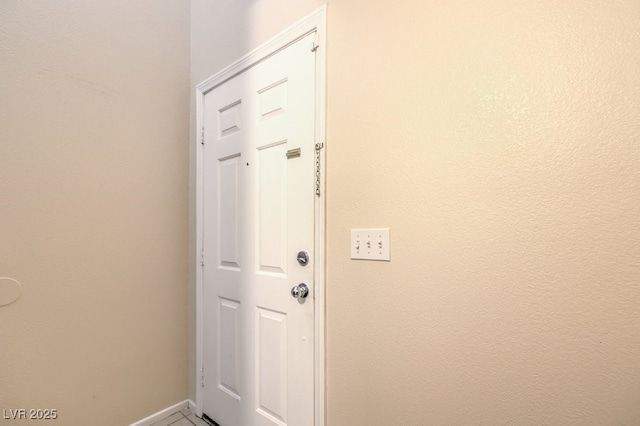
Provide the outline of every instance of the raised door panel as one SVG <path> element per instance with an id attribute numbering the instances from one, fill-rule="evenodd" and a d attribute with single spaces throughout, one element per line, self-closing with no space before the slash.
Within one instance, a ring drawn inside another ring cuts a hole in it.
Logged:
<path id="1" fill-rule="evenodd" d="M 257 312 L 256 361 L 257 373 L 255 378 L 256 402 L 256 411 L 264 418 L 276 424 L 283 426 L 287 423 L 287 314 L 264 308 L 258 307 Z"/>
<path id="2" fill-rule="evenodd" d="M 218 388 L 233 398 L 239 401 L 241 399 L 239 374 L 241 367 L 239 364 L 240 359 L 239 355 L 240 335 L 240 302 L 223 298 L 219 298 L 218 315 L 217 323 L 218 331 L 218 343 L 217 348 L 218 352 L 217 375 L 219 379 L 218 384 Z"/>
<path id="3" fill-rule="evenodd" d="M 257 236 L 258 272 L 274 274 L 284 278 L 286 274 L 287 234 L 287 185 L 286 154 L 287 148 L 286 141 L 258 149 L 257 164 L 257 191 L 255 195 L 256 203 L 256 218 L 257 228 L 255 234 Z"/>

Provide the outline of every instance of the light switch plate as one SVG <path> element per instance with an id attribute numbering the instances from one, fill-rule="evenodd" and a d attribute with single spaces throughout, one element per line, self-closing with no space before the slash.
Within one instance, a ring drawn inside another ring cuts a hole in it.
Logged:
<path id="1" fill-rule="evenodd" d="M 390 261 L 390 228 L 370 228 L 368 229 L 351 229 L 351 259 L 369 260 L 386 261 Z"/>

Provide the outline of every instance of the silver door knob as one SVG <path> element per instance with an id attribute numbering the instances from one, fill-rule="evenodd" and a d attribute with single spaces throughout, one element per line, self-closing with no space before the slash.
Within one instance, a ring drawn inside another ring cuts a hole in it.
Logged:
<path id="1" fill-rule="evenodd" d="M 299 299 L 303 299 L 306 298 L 309 292 L 309 289 L 307 285 L 303 283 L 300 284 L 296 286 L 294 286 L 291 290 L 291 295 L 295 298 Z"/>

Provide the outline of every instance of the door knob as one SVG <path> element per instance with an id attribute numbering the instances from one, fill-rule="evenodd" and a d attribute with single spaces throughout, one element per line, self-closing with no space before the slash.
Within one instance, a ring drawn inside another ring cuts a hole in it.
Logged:
<path id="1" fill-rule="evenodd" d="M 303 283 L 300 284 L 296 286 L 294 286 L 291 290 L 291 295 L 295 298 L 299 299 L 303 299 L 306 298 L 309 292 L 309 289 L 307 285 Z"/>

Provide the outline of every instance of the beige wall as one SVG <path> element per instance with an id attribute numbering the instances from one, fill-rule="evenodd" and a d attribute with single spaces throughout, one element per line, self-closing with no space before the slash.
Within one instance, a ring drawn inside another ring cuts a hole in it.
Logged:
<path id="1" fill-rule="evenodd" d="M 189 2 L 185 1 L 71 0 L 62 2 L 4 0 L 0 2 L 0 262 L 0 275 L 20 280 L 24 294 L 15 303 L 0 308 L 0 409 L 37 408 L 58 410 L 60 425 L 125 425 L 187 398 L 187 290 Z"/>
<path id="2" fill-rule="evenodd" d="M 327 416 L 329 425 L 524 424 L 635 424 L 640 419 L 640 195 L 640 4 L 636 0 L 540 2 L 407 0 L 399 2 L 339 0 L 329 2 L 328 16 L 327 361 Z M 218 1 L 215 9 L 202 0 L 192 0 L 192 87 L 319 5 L 314 1 Z M 392 260 L 389 264 L 349 260 L 349 227 L 391 227 Z"/>
<path id="3" fill-rule="evenodd" d="M 640 5 L 639 1 L 448 1 L 363 2 L 342 0 L 329 3 L 328 140 L 328 425 L 523 424 L 635 424 L 640 422 Z M 353 262 L 347 257 L 349 227 L 390 226 L 392 234 L 392 263 Z"/>

